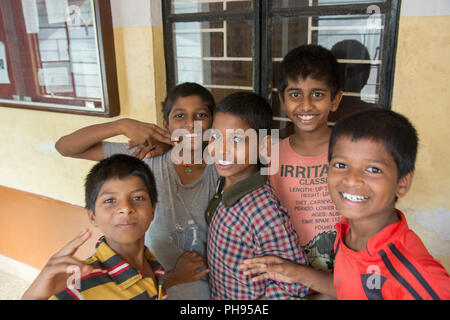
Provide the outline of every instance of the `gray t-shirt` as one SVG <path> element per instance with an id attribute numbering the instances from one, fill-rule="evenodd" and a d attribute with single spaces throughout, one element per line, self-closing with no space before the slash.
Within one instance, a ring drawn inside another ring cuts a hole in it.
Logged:
<path id="1" fill-rule="evenodd" d="M 187 251 L 195 251 L 206 257 L 207 224 L 205 218 L 205 212 L 210 199 L 214 196 L 216 183 L 219 177 L 214 165 L 207 165 L 203 175 L 193 183 L 188 185 L 183 185 L 173 166 L 170 151 L 163 155 L 143 160 L 151 169 L 155 178 L 158 195 L 158 201 L 155 211 L 155 216 L 145 237 L 145 244 L 167 271 L 173 270 L 180 255 Z M 206 300 L 210 299 L 210 293 L 207 276 L 202 279 L 194 282 L 181 284 L 168 289 L 168 299 L 174 300 L 183 299 L 195 299 Z M 105 158 L 117 154 L 132 154 L 134 150 L 125 150 L 125 143 L 117 143 L 103 142 L 103 150 Z"/>

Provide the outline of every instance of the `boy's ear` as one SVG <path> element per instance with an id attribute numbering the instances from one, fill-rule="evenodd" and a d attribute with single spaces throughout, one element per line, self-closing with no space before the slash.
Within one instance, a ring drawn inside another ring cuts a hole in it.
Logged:
<path id="1" fill-rule="evenodd" d="M 343 92 L 341 89 L 336 95 L 332 101 L 330 110 L 331 112 L 335 112 L 338 108 L 343 96 Z"/>
<path id="2" fill-rule="evenodd" d="M 411 187 L 414 174 L 414 171 L 413 171 L 409 173 L 402 178 L 400 180 L 398 184 L 396 194 L 397 198 L 400 198 L 406 195 L 410 188 Z"/>
<path id="3" fill-rule="evenodd" d="M 88 216 L 89 220 L 93 226 L 97 227 L 96 218 L 94 212 L 92 210 L 88 209 Z"/>

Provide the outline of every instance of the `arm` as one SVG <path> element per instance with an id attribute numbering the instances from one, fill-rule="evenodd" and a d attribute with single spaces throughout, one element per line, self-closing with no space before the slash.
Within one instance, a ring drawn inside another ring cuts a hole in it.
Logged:
<path id="1" fill-rule="evenodd" d="M 164 280 L 164 285 L 166 289 L 179 284 L 196 281 L 199 280 L 209 272 L 204 258 L 195 252 L 186 252 L 179 257 L 179 258 L 174 269 L 165 273 Z M 201 271 L 196 271 L 200 268 L 205 268 Z"/>
<path id="2" fill-rule="evenodd" d="M 61 137 L 56 143 L 55 147 L 62 156 L 99 161 L 103 159 L 104 155 L 102 147 L 102 141 L 115 136 L 124 135 L 130 139 L 132 146 L 139 146 L 133 155 L 141 158 L 158 155 L 167 151 L 171 143 L 170 139 L 170 135 L 168 131 L 152 124 L 146 123 L 131 119 L 122 119 L 111 122 L 89 126 L 78 130 L 68 135 Z"/>
<path id="3" fill-rule="evenodd" d="M 265 256 L 244 260 L 240 267 L 244 270 L 244 274 L 247 275 L 260 274 L 252 279 L 252 281 L 260 281 L 264 279 L 270 279 L 290 283 L 301 283 L 313 290 L 333 298 L 337 298 L 333 283 L 333 274 L 327 272 L 316 270 L 311 267 L 299 264 L 274 256 Z"/>

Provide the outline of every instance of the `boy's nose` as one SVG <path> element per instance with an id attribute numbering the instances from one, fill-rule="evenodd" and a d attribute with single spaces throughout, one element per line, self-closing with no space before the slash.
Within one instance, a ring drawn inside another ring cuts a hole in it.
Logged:
<path id="1" fill-rule="evenodd" d="M 301 111 L 305 112 L 309 111 L 313 108 L 313 104 L 310 98 L 304 98 L 306 99 L 302 99 L 301 104 Z"/>
<path id="2" fill-rule="evenodd" d="M 356 170 L 349 170 L 345 176 L 344 179 L 344 183 L 348 186 L 360 186 L 365 183 L 364 182 L 362 174 Z"/>
<path id="3" fill-rule="evenodd" d="M 215 141 L 208 146 L 209 147 L 209 151 L 212 157 L 219 160 L 227 160 L 227 157 L 229 152 L 227 151 L 226 142 L 222 140 L 218 141 Z"/>
<path id="4" fill-rule="evenodd" d="M 188 116 L 186 120 L 184 128 L 190 132 L 193 132 L 195 123 L 195 121 L 194 117 Z"/>
<path id="5" fill-rule="evenodd" d="M 123 201 L 120 205 L 118 211 L 119 213 L 124 214 L 130 214 L 134 212 L 135 211 L 134 208 L 130 202 L 131 201 Z"/>

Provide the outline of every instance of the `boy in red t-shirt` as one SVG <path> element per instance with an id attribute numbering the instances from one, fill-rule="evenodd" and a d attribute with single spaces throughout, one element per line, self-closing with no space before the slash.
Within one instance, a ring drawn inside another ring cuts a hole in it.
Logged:
<path id="1" fill-rule="evenodd" d="M 329 175 L 329 186 L 331 195 L 340 213 L 345 217 L 337 226 L 338 233 L 335 244 L 335 257 L 334 284 L 338 299 L 434 299 L 450 299 L 450 276 L 440 263 L 433 259 L 417 235 L 409 228 L 402 212 L 395 208 L 396 201 L 407 193 L 412 182 L 417 151 L 418 140 L 416 131 L 406 117 L 389 110 L 380 109 L 362 112 L 341 120 L 333 129 L 330 140 L 329 153 L 330 170 Z"/>
<path id="2" fill-rule="evenodd" d="M 338 299 L 376 299 L 395 300 L 418 299 L 450 299 L 450 276 L 443 266 L 431 256 L 418 236 L 409 228 L 402 212 L 395 208 L 396 201 L 407 193 L 412 183 L 418 142 L 416 131 L 409 121 L 403 116 L 385 109 L 375 109 L 357 113 L 339 121 L 332 131 L 329 148 L 329 190 L 339 212 L 345 217 L 336 227 L 338 231 L 334 247 L 335 254 L 334 285 Z M 302 267 L 278 258 L 254 258 L 242 267 L 249 269 L 246 274 L 263 273 L 253 279 L 268 278 L 288 282 L 298 282 L 301 278 Z"/>

